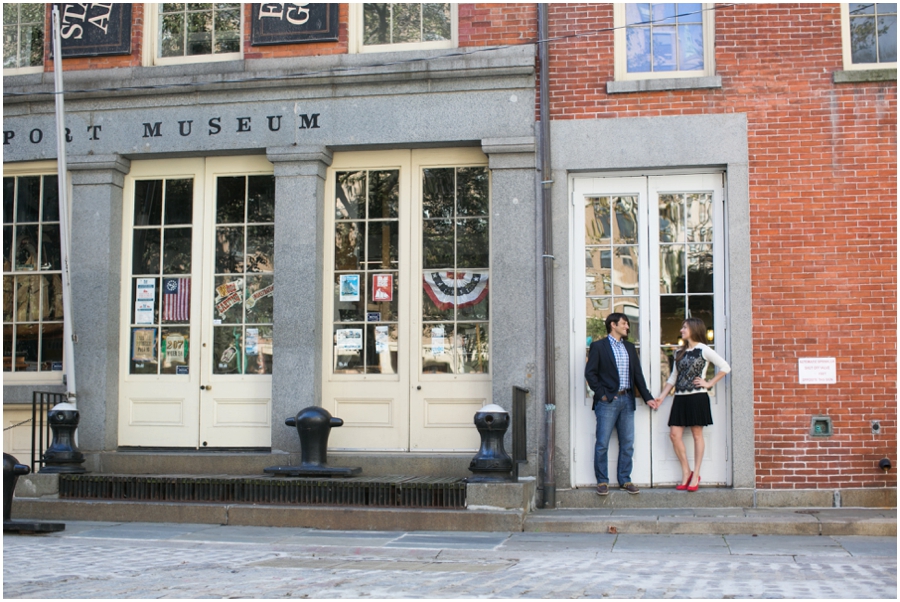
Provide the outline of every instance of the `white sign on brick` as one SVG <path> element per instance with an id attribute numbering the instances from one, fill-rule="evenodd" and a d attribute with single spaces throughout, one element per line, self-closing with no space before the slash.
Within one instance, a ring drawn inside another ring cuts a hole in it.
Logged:
<path id="1" fill-rule="evenodd" d="M 836 384 L 836 358 L 829 358 L 799 358 L 799 384 Z"/>

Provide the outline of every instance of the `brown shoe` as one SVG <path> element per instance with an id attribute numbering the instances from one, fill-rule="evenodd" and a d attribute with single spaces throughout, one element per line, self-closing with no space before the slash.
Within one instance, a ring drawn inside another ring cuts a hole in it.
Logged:
<path id="1" fill-rule="evenodd" d="M 608 483 L 599 483 L 596 488 L 596 494 L 601 496 L 605 496 L 609 494 L 609 488 Z"/>
<path id="2" fill-rule="evenodd" d="M 628 482 L 620 486 L 620 489 L 625 491 L 630 494 L 639 494 L 640 490 L 631 482 Z"/>

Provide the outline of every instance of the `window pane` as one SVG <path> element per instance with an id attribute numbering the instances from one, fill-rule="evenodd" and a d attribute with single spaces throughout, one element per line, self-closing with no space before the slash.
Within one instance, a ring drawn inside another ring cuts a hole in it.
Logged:
<path id="1" fill-rule="evenodd" d="M 171 14 L 162 16 L 160 28 L 160 57 L 171 57 L 184 56 L 185 52 L 185 46 L 184 15 L 180 14 Z"/>
<path id="2" fill-rule="evenodd" d="M 484 323 L 466 324 L 468 323 L 458 324 L 458 355 L 460 356 L 459 373 L 489 373 L 489 340 L 488 325 Z"/>
<path id="3" fill-rule="evenodd" d="M 164 230 L 164 247 L 163 274 L 189 274 L 191 271 L 191 252 L 192 228 L 168 228 Z"/>
<path id="4" fill-rule="evenodd" d="M 42 221 L 47 222 L 59 221 L 59 207 L 58 184 L 58 180 L 57 176 L 43 176 L 43 188 L 42 197 L 43 195 Z"/>
<path id="5" fill-rule="evenodd" d="M 679 70 L 702 70 L 704 67 L 703 34 L 701 25 L 678 26 L 678 46 L 679 50 L 678 63 Z"/>
<path id="6" fill-rule="evenodd" d="M 616 247 L 613 259 L 613 295 L 638 295 L 638 273 L 639 269 L 638 258 L 638 250 L 636 246 L 630 246 L 626 247 Z"/>
<path id="7" fill-rule="evenodd" d="M 606 316 L 610 313 L 611 301 L 610 297 L 603 297 L 599 298 L 590 298 L 586 299 L 586 333 L 589 340 L 585 343 L 588 345 L 592 342 L 606 336 L 605 321 Z"/>
<path id="8" fill-rule="evenodd" d="M 364 24 L 363 41 L 364 45 L 370 45 L 387 44 L 391 43 L 390 32 L 391 23 L 390 18 L 390 4 L 378 3 L 366 3 L 364 6 Z"/>
<path id="9" fill-rule="evenodd" d="M 488 272 L 457 272 L 457 319 L 472 320 L 487 320 L 489 316 L 489 301 Z"/>
<path id="10" fill-rule="evenodd" d="M 243 273 L 244 269 L 244 228 L 240 226 L 216 227 L 216 273 Z"/>
<path id="11" fill-rule="evenodd" d="M 135 199 L 134 214 L 135 216 L 134 225 L 138 226 L 151 225 L 160 225 L 162 212 L 162 180 L 135 181 Z"/>
<path id="12" fill-rule="evenodd" d="M 189 363 L 190 345 L 190 329 L 186 327 L 165 327 L 161 329 L 162 333 L 161 338 L 161 357 L 162 363 L 160 371 L 161 374 L 176 374 L 183 373 Z"/>
<path id="13" fill-rule="evenodd" d="M 270 225 L 264 226 L 247 226 L 247 245 L 246 272 L 272 272 L 274 269 L 274 226 Z"/>
<path id="14" fill-rule="evenodd" d="M 454 326 L 452 322 L 424 324 L 422 334 L 422 370 L 424 374 L 435 373 L 455 373 L 454 357 L 456 353 Z"/>
<path id="15" fill-rule="evenodd" d="M 454 320 L 454 313 L 455 293 L 452 287 L 445 283 L 447 272 L 426 272 L 423 276 L 423 320 Z"/>
<path id="16" fill-rule="evenodd" d="M 659 194 L 659 214 L 660 242 L 685 242 L 685 232 L 684 228 L 685 222 L 684 207 L 683 200 L 681 195 L 665 194 Z"/>
<path id="17" fill-rule="evenodd" d="M 616 243 L 623 244 L 637 244 L 637 210 L 638 200 L 636 196 L 622 196 L 620 197 L 614 197 L 614 209 L 615 213 L 614 232 L 614 239 Z"/>
<path id="18" fill-rule="evenodd" d="M 18 177 L 17 211 L 16 222 L 37 222 L 39 219 L 40 198 L 40 182 L 41 178 L 38 176 Z"/>
<path id="19" fill-rule="evenodd" d="M 457 216 L 487 216 L 489 209 L 488 203 L 489 199 L 488 185 L 489 181 L 487 168 L 479 167 L 475 168 L 461 168 L 457 170 Z"/>
<path id="20" fill-rule="evenodd" d="M 702 4 L 698 3 L 680 3 L 677 5 L 678 21 L 680 24 L 685 23 L 701 23 L 703 18 L 702 9 Z"/>
<path id="21" fill-rule="evenodd" d="M 676 57 L 676 32 L 675 27 L 667 26 L 661 27 L 653 27 L 652 32 L 653 56 L 653 71 L 658 72 L 673 71 L 677 70 Z"/>
<path id="22" fill-rule="evenodd" d="M 130 369 L 130 374 L 157 374 L 158 370 L 158 328 L 131 328 L 131 346 Z"/>
<path id="23" fill-rule="evenodd" d="M 274 176 L 248 176 L 248 183 L 247 214 L 247 222 L 273 222 L 275 217 L 274 213 L 275 195 L 275 180 Z"/>
<path id="24" fill-rule="evenodd" d="M 640 320 L 639 301 L 637 297 L 615 297 L 613 301 L 613 312 L 624 313 L 628 318 L 630 326 L 629 335 L 629 339 L 639 346 L 640 340 Z"/>
<path id="25" fill-rule="evenodd" d="M 423 16 L 423 23 L 424 41 L 451 40 L 451 24 L 450 3 L 440 3 L 438 4 L 422 4 Z"/>
<path id="26" fill-rule="evenodd" d="M 423 268 L 436 268 L 451 269 L 455 268 L 454 255 L 453 221 L 449 219 L 442 219 L 438 220 L 423 220 Z"/>
<path id="27" fill-rule="evenodd" d="M 684 245 L 660 245 L 660 293 L 686 293 L 685 272 L 685 266 Z"/>
<path id="28" fill-rule="evenodd" d="M 423 170 L 423 218 L 453 217 L 454 213 L 455 195 L 455 170 L 451 168 L 432 168 Z"/>
<path id="29" fill-rule="evenodd" d="M 17 325 L 15 338 L 16 344 L 16 371 L 34 372 L 38 370 L 39 360 L 40 327 L 37 324 Z"/>
<path id="30" fill-rule="evenodd" d="M 240 324 L 243 320 L 243 305 L 245 297 L 244 286 L 245 279 L 240 276 L 218 276 L 214 278 L 215 292 L 214 306 L 215 304 L 214 320 L 219 320 L 225 324 Z"/>
<path id="31" fill-rule="evenodd" d="M 650 57 L 651 41 L 649 28 L 641 27 L 628 28 L 626 32 L 626 47 L 627 69 L 628 73 L 641 73 L 651 71 Z"/>
<path id="32" fill-rule="evenodd" d="M 36 225 L 18 226 L 16 230 L 15 270 L 26 270 L 33 271 L 38 269 L 38 226 Z"/>
<path id="33" fill-rule="evenodd" d="M 878 23 L 878 37 L 879 59 L 880 63 L 897 62 L 897 38 L 896 15 L 879 16 Z M 879 13 L 881 9 L 879 4 Z"/>
<path id="34" fill-rule="evenodd" d="M 133 246 L 132 255 L 133 259 L 132 270 L 133 275 L 158 275 L 160 271 L 161 241 L 161 230 L 157 228 L 152 228 L 148 229 L 139 229 L 134 231 L 133 238 Z"/>
<path id="35" fill-rule="evenodd" d="M 61 270 L 60 229 L 58 224 L 52 225 L 45 225 L 42 227 L 41 240 L 40 265 L 40 270 Z"/>
<path id="36" fill-rule="evenodd" d="M 345 222 L 335 224 L 335 270 L 341 270 L 348 271 L 361 270 L 364 257 L 364 247 L 366 228 L 365 222 Z"/>
<path id="37" fill-rule="evenodd" d="M 14 283 L 14 276 L 3 276 L 3 304 L 2 309 L 4 322 L 9 322 L 13 321 L 15 300 Z"/>
<path id="38" fill-rule="evenodd" d="M 133 278 L 131 295 L 132 307 L 131 323 L 141 325 L 158 324 L 161 299 L 160 278 Z"/>
<path id="39" fill-rule="evenodd" d="M 3 226 L 3 271 L 8 272 L 12 271 L 12 259 L 13 237 L 13 226 Z"/>
<path id="40" fill-rule="evenodd" d="M 368 219 L 383 218 L 397 218 L 399 202 L 399 170 L 375 171 L 369 172 L 369 186 Z"/>
<path id="41" fill-rule="evenodd" d="M 368 251 L 367 270 L 397 269 L 399 260 L 399 225 L 397 221 L 388 222 L 373 222 L 368 225 Z"/>
<path id="42" fill-rule="evenodd" d="M 690 193 L 685 195 L 686 199 L 686 235 L 688 242 L 710 242 L 713 240 L 712 211 L 712 195 L 709 193 Z"/>
<path id="43" fill-rule="evenodd" d="M 487 219 L 466 219 L 457 221 L 457 269 L 470 268 L 489 268 L 489 232 Z"/>
<path id="44" fill-rule="evenodd" d="M 334 306 L 336 315 L 332 319 L 336 322 L 361 322 L 365 320 L 366 296 L 367 292 L 366 288 L 367 282 L 358 274 L 334 274 Z"/>
<path id="45" fill-rule="evenodd" d="M 15 178 L 11 177 L 5 177 L 3 180 L 3 224 L 13 223 L 15 192 Z"/>
<path id="46" fill-rule="evenodd" d="M 216 220 L 217 224 L 230 223 L 243 223 L 245 216 L 245 191 L 246 179 L 243 175 L 238 177 L 217 177 L 217 187 Z"/>
<path id="47" fill-rule="evenodd" d="M 192 219 L 193 193 L 193 179 L 177 179 L 175 180 L 167 180 L 165 190 L 165 225 L 191 224 Z"/>
<path id="48" fill-rule="evenodd" d="M 610 254 L 610 250 L 603 250 L 595 247 L 585 249 L 585 264 L 586 288 L 585 292 L 588 296 L 612 294 L 612 275 Z"/>
<path id="49" fill-rule="evenodd" d="M 214 333 L 213 352 L 213 374 L 243 374 L 246 359 L 243 349 L 243 334 L 241 325 L 233 326 L 217 326 L 213 328 Z"/>
<path id="50" fill-rule="evenodd" d="M 877 63 L 876 44 L 875 17 L 850 18 L 851 52 L 852 62 L 861 64 L 864 63 Z"/>
<path id="51" fill-rule="evenodd" d="M 274 323 L 273 312 L 274 275 L 256 275 L 247 278 L 246 299 L 246 323 L 253 324 L 270 324 Z"/>
<path id="52" fill-rule="evenodd" d="M 363 355 L 363 324 L 350 326 L 335 325 L 333 330 L 334 338 L 334 365 L 333 370 L 335 374 L 361 374 L 366 371 L 362 361 Z"/>
<path id="53" fill-rule="evenodd" d="M 396 374 L 398 370 L 398 328 L 396 324 L 367 324 L 366 329 L 366 342 L 365 346 L 366 362 L 366 372 L 372 374 Z"/>
<path id="54" fill-rule="evenodd" d="M 421 8 L 419 4 L 403 3 L 395 3 L 391 5 L 392 7 L 392 43 L 405 43 L 422 41 L 421 30 Z"/>
<path id="55" fill-rule="evenodd" d="M 592 198 L 585 198 L 585 222 L 586 226 L 585 237 L 585 245 L 610 244 L 612 233 L 610 218 L 610 197 L 594 197 Z"/>
<path id="56" fill-rule="evenodd" d="M 660 296 L 660 343 L 663 345 L 678 345 L 680 338 L 680 330 L 683 323 L 686 318 L 685 296 Z"/>
<path id="57" fill-rule="evenodd" d="M 270 326 L 252 326 L 245 329 L 246 342 L 245 346 L 246 360 L 245 374 L 272 374 L 273 340 L 273 328 Z"/>
<path id="58" fill-rule="evenodd" d="M 628 3 L 625 5 L 626 9 L 626 24 L 631 25 L 648 22 L 650 19 L 650 3 Z"/>
<path id="59" fill-rule="evenodd" d="M 379 272 L 372 275 L 367 283 L 368 297 L 363 297 L 368 299 L 366 319 L 370 322 L 395 321 L 399 319 L 399 272 Z"/>
<path id="60" fill-rule="evenodd" d="M 366 191 L 366 171 L 340 172 L 336 174 L 336 191 L 335 220 L 348 219 L 361 219 L 366 217 L 365 211 Z"/>
<path id="61" fill-rule="evenodd" d="M 688 287 L 688 293 L 713 293 L 713 245 L 688 245 L 687 265 Z"/>

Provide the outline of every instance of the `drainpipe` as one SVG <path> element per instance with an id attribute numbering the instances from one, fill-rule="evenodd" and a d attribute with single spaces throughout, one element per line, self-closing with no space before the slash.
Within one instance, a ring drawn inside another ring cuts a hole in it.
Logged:
<path id="1" fill-rule="evenodd" d="M 543 508 L 556 508 L 556 488 L 554 466 L 555 450 L 555 336 L 553 314 L 554 309 L 553 278 L 554 261 L 552 239 L 552 198 L 551 194 L 552 178 L 550 155 L 550 137 L 548 68 L 549 50 L 548 4 L 539 2 L 538 7 L 540 82 L 539 100 L 540 134 L 538 143 L 541 165 L 541 181 L 542 215 L 541 223 L 543 248 L 542 253 L 543 273 L 544 337 L 544 389 L 545 399 L 543 429 L 543 441 L 539 504 Z"/>

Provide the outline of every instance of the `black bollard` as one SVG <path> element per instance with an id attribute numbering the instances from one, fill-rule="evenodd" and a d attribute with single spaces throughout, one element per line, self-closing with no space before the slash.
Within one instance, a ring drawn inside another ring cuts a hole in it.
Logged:
<path id="1" fill-rule="evenodd" d="M 31 473 L 30 467 L 18 463 L 18 459 L 4 452 L 3 456 L 4 460 L 3 499 L 3 512 L 4 532 L 37 533 L 54 532 L 64 530 L 65 526 L 63 523 L 48 523 L 29 521 L 11 521 L 11 510 L 15 488 L 19 477 Z"/>
<path id="2" fill-rule="evenodd" d="M 320 407 L 310 406 L 302 410 L 294 417 L 290 417 L 285 420 L 285 424 L 296 428 L 300 438 L 301 448 L 301 464 L 297 466 L 276 466 L 265 468 L 264 472 L 275 475 L 343 477 L 355 475 L 361 473 L 361 468 L 332 467 L 327 465 L 327 443 L 331 428 L 343 426 L 343 419 L 332 417 L 328 411 Z"/>
<path id="3" fill-rule="evenodd" d="M 76 447 L 74 441 L 74 434 L 80 419 L 80 415 L 75 406 L 67 402 L 61 402 L 53 407 L 48 413 L 48 422 L 53 434 L 51 444 L 44 454 L 44 467 L 38 472 L 43 474 L 66 473 L 76 474 L 87 472 L 81 465 L 84 461 L 84 456 Z"/>
<path id="4" fill-rule="evenodd" d="M 510 414 L 500 406 L 493 403 L 484 407 L 475 414 L 474 421 L 481 437 L 481 445 L 479 451 L 470 463 L 469 470 L 475 474 L 465 480 L 470 483 L 513 482 L 513 461 L 506 452 L 503 445 L 503 438 L 510 424 Z"/>

